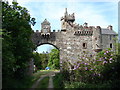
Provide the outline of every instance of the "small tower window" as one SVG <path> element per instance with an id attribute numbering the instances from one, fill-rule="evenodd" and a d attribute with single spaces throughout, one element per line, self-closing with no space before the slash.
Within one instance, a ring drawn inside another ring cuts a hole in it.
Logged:
<path id="1" fill-rule="evenodd" d="M 112 43 L 110 43 L 110 48 L 112 48 Z"/>
<path id="2" fill-rule="evenodd" d="M 95 40 L 97 40 L 97 37 L 95 37 Z"/>
<path id="3" fill-rule="evenodd" d="M 111 34 L 110 36 L 110 41 L 111 39 Z"/>
<path id="4" fill-rule="evenodd" d="M 85 43 L 83 43 L 83 49 L 86 49 L 87 48 L 87 44 Z"/>

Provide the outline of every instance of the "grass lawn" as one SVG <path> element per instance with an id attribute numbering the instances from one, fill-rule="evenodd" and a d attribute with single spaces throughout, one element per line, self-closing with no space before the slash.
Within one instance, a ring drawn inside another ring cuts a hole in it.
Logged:
<path id="1" fill-rule="evenodd" d="M 44 79 L 40 81 L 37 87 L 38 88 L 48 88 L 49 82 L 49 77 L 45 77 Z"/>
<path id="2" fill-rule="evenodd" d="M 54 88 L 64 88 L 63 80 L 63 76 L 62 73 L 60 73 L 56 74 L 53 78 L 53 82 Z"/>

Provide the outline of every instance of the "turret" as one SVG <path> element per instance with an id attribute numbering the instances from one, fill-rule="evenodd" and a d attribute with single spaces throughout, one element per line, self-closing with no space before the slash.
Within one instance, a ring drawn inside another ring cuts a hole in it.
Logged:
<path id="1" fill-rule="evenodd" d="M 50 23 L 46 20 L 48 19 L 45 19 L 41 24 L 41 29 L 42 27 L 41 31 L 41 35 L 50 35 L 51 29 Z"/>
<path id="2" fill-rule="evenodd" d="M 67 21 L 74 22 L 75 20 L 74 12 L 73 14 L 69 14 L 68 16 L 67 8 L 66 7 L 64 17 L 65 21 L 69 22 Z"/>
<path id="3" fill-rule="evenodd" d="M 61 25 L 61 30 L 64 31 L 65 31 L 70 28 L 67 27 L 73 27 L 73 23 L 75 20 L 74 12 L 73 14 L 68 14 L 67 9 L 67 7 L 65 10 L 64 17 L 61 17 L 62 24 Z"/>

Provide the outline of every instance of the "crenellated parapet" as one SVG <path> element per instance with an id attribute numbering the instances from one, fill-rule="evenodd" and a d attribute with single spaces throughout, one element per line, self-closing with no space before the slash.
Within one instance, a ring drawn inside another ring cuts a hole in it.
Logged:
<path id="1" fill-rule="evenodd" d="M 74 35 L 93 35 L 93 29 L 94 27 L 93 26 L 89 26 L 88 28 L 87 23 L 82 24 L 84 25 L 80 25 L 78 24 L 74 26 L 74 31 L 75 29 Z"/>
<path id="2" fill-rule="evenodd" d="M 64 31 L 68 30 L 73 27 L 73 22 L 75 21 L 75 17 L 74 13 L 72 14 L 68 14 L 67 9 L 66 7 L 65 12 L 63 17 L 61 17 L 62 24 L 60 25 L 62 25 L 61 28 L 62 26 L 61 30 Z"/>
<path id="3" fill-rule="evenodd" d="M 65 10 L 64 17 L 61 17 L 61 20 L 65 19 L 64 20 L 64 21 L 68 22 L 71 21 L 69 22 L 74 22 L 75 20 L 74 12 L 73 14 L 68 14 L 67 9 L 67 7 Z"/>

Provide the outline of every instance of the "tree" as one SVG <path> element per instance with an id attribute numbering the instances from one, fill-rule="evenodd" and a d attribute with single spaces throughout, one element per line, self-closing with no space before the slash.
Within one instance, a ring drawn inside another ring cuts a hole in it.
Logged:
<path id="1" fill-rule="evenodd" d="M 41 63 L 42 69 L 45 69 L 47 66 L 48 62 L 49 54 L 43 53 L 41 54 L 40 55 L 41 59 Z"/>
<path id="2" fill-rule="evenodd" d="M 59 50 L 55 49 L 52 49 L 49 55 L 49 57 L 48 66 L 52 69 L 59 69 Z"/>
<path id="3" fill-rule="evenodd" d="M 37 69 L 45 69 L 45 67 L 47 67 L 49 56 L 49 54 L 45 53 L 41 53 L 41 54 L 37 52 L 34 52 L 34 57 L 33 55 L 34 61 L 35 66 L 36 64 Z"/>
<path id="4" fill-rule="evenodd" d="M 33 53 L 34 63 L 37 69 L 41 69 L 42 68 L 41 63 L 41 58 L 39 53 L 37 52 L 35 52 Z"/>
<path id="5" fill-rule="evenodd" d="M 27 9 L 18 5 L 18 3 L 14 2 L 10 6 L 8 3 L 2 2 L 2 40 L 3 38 L 2 47 L 3 45 L 2 59 L 3 71 L 2 69 L 3 79 L 3 87 L 12 87 L 12 86 L 8 84 L 11 84 L 6 82 L 8 82 L 10 78 L 17 79 L 21 80 L 22 79 L 26 77 L 27 73 L 28 63 L 30 59 L 33 55 L 33 49 L 35 48 L 31 40 L 31 36 L 32 32 L 31 24 L 35 25 L 35 19 L 30 17 L 30 14 L 29 14 Z"/>

